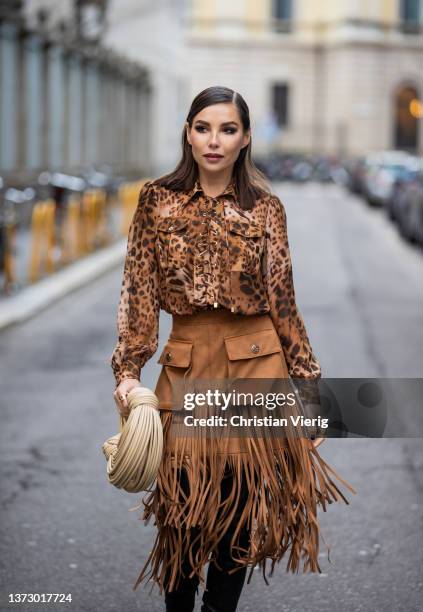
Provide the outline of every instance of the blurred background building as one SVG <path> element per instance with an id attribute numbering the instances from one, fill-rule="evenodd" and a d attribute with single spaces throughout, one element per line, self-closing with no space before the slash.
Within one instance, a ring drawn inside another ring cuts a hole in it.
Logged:
<path id="1" fill-rule="evenodd" d="M 255 140 L 261 151 L 270 143 L 273 149 L 321 153 L 358 154 L 377 149 L 406 148 L 414 152 L 423 152 L 423 122 L 417 120 L 423 116 L 423 2 L 419 0 L 327 0 L 320 2 L 309 0 L 240 0 L 229 2 L 222 1 L 194 0 L 188 47 L 190 61 L 187 67 L 192 80 L 192 93 L 213 82 L 221 82 L 241 91 L 249 102 L 261 137 Z"/>
<path id="2" fill-rule="evenodd" d="M 144 172 L 158 174 L 169 170 L 179 157 L 182 126 L 192 98 L 202 89 L 213 84 L 227 85 L 242 93 L 250 107 L 253 124 L 253 148 L 258 155 L 274 152 L 356 155 L 375 150 L 402 149 L 419 155 L 423 154 L 423 0 L 326 0 L 322 3 L 309 0 L 74 0 L 45 0 L 1 1 L 0 50 L 0 129 L 1 135 L 0 168 L 13 173 L 53 166 L 68 169 L 90 162 L 108 163 L 122 171 L 137 167 Z"/>
<path id="3" fill-rule="evenodd" d="M 106 19 L 107 2 L 102 0 L 65 0 L 58 2 L 51 0 L 32 0 L 28 2 L 0 0 L 0 173 L 7 182 L 21 185 L 31 183 L 40 172 L 47 170 L 62 170 L 76 175 L 90 164 L 111 166 L 115 172 L 133 173 L 149 172 L 150 85 L 148 71 L 141 62 L 133 62 L 102 44 Z"/>

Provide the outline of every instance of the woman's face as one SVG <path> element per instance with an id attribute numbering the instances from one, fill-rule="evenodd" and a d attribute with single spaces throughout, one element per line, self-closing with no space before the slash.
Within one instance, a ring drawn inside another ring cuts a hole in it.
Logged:
<path id="1" fill-rule="evenodd" d="M 192 148 L 192 154 L 200 169 L 207 173 L 218 174 L 227 169 L 232 168 L 238 157 L 241 149 L 249 144 L 250 136 L 250 131 L 244 133 L 236 106 L 232 103 L 218 103 L 205 108 L 194 117 L 191 130 L 186 121 L 187 139 Z M 206 156 L 216 154 L 216 158 Z"/>

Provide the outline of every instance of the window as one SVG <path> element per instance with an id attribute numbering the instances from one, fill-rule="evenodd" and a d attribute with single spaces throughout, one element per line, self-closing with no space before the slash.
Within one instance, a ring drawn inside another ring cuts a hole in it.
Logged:
<path id="1" fill-rule="evenodd" d="M 419 95 L 417 89 L 412 86 L 403 86 L 397 93 L 394 101 L 395 107 L 394 142 L 395 148 L 400 149 L 407 150 L 414 153 L 418 150 L 418 124 L 419 116 L 418 112 L 419 104 Z M 417 107 L 415 111 L 413 107 Z"/>
<path id="2" fill-rule="evenodd" d="M 273 29 L 277 31 L 283 32 L 287 32 L 291 30 L 292 16 L 292 0 L 272 0 L 272 19 Z"/>
<path id="3" fill-rule="evenodd" d="M 401 17 L 402 21 L 410 21 L 419 22 L 419 8 L 420 0 L 402 0 L 401 5 Z"/>
<path id="4" fill-rule="evenodd" d="M 421 0 L 401 0 L 400 5 L 400 26 L 403 32 L 408 33 L 418 33 L 420 30 L 420 8 Z"/>
<path id="5" fill-rule="evenodd" d="M 273 0 L 273 18 L 281 20 L 290 20 L 292 17 L 292 0 Z"/>
<path id="6" fill-rule="evenodd" d="M 278 126 L 280 127 L 288 125 L 288 95 L 289 89 L 287 83 L 278 83 L 273 85 L 273 110 L 276 120 Z"/>

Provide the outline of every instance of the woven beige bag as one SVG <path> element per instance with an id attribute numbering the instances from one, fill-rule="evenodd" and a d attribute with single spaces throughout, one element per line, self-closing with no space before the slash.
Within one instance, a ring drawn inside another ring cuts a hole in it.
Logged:
<path id="1" fill-rule="evenodd" d="M 102 446 L 102 450 L 107 460 L 107 473 L 109 482 L 115 486 L 128 492 L 135 493 L 148 490 L 156 479 L 163 451 L 163 429 L 158 409 L 159 403 L 158 399 L 154 392 L 145 387 L 137 386 L 128 393 L 127 400 L 130 412 L 127 419 L 120 414 L 120 432 L 106 440 Z"/>

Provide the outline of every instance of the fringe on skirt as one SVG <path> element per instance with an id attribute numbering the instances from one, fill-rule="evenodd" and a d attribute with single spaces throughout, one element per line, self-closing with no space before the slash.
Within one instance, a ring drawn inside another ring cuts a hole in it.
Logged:
<path id="1" fill-rule="evenodd" d="M 267 437 L 249 437 L 213 439 L 203 436 L 174 436 L 171 430 L 173 414 L 170 404 L 170 388 L 177 378 L 216 376 L 216 372 L 226 376 L 259 377 L 288 377 L 285 360 L 279 351 L 257 358 L 241 360 L 229 361 L 225 347 L 225 338 L 239 338 L 250 346 L 251 340 L 269 346 L 273 325 L 267 315 L 242 317 L 217 311 L 206 311 L 190 317 L 174 316 L 172 332 L 159 361 L 163 366 L 156 389 L 163 408 L 161 413 L 164 435 L 164 452 L 155 488 L 143 497 L 140 504 L 131 510 L 144 509 L 140 518 L 147 524 L 154 516 L 157 534 L 152 550 L 134 585 L 134 591 L 144 579 L 158 584 L 162 594 L 167 576 L 166 591 L 177 589 L 179 577 L 183 575 L 182 562 L 187 554 L 192 568 L 191 576 L 197 574 L 204 584 L 204 565 L 214 558 L 218 544 L 231 523 L 240 499 L 242 477 L 247 481 L 248 495 L 240 520 L 231 540 L 232 556 L 239 566 L 252 565 L 247 582 L 251 580 L 254 568 L 259 565 L 266 583 L 266 562 L 271 561 L 269 577 L 273 575 L 275 565 L 287 556 L 286 572 L 320 572 L 318 506 L 327 511 L 327 505 L 336 502 L 350 503 L 335 481 L 341 483 L 352 492 L 357 493 L 321 456 L 309 439 L 290 436 L 276 443 Z M 233 475 L 233 487 L 229 496 L 222 501 L 220 486 L 224 473 L 229 469 Z M 246 526 L 250 535 L 249 549 L 242 548 L 239 541 L 241 530 Z M 170 352 L 174 366 L 165 365 Z M 330 548 L 325 542 L 330 563 Z"/>

